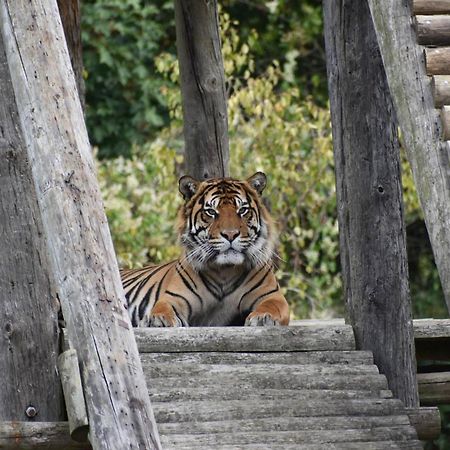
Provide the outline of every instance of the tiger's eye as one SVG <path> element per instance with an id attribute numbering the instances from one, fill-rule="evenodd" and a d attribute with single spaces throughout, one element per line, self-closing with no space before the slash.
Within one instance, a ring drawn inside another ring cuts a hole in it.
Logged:
<path id="1" fill-rule="evenodd" d="M 212 208 L 205 208 L 203 211 L 209 216 L 214 218 L 215 217 L 218 215 L 216 211 Z"/>
<path id="2" fill-rule="evenodd" d="M 241 207 L 238 211 L 238 215 L 242 216 L 246 215 L 249 211 L 249 208 L 247 207 Z"/>

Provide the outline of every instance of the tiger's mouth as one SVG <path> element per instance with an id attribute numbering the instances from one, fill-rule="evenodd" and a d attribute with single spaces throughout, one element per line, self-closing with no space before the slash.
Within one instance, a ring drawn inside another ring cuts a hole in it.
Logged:
<path id="1" fill-rule="evenodd" d="M 218 265 L 239 265 L 243 264 L 245 260 L 245 256 L 243 252 L 237 250 L 230 247 L 230 248 L 217 254 L 214 261 Z"/>

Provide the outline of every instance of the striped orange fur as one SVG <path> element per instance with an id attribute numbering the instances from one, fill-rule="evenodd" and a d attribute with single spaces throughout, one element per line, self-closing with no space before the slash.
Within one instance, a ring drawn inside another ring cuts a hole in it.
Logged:
<path id="1" fill-rule="evenodd" d="M 167 264 L 121 271 L 122 280 L 128 304 L 128 310 L 134 326 L 154 326 L 163 327 L 172 326 L 287 325 L 289 321 L 289 308 L 273 272 L 273 260 L 276 237 L 275 227 L 269 213 L 261 201 L 261 194 L 266 185 L 266 177 L 261 171 L 243 181 L 228 178 L 222 178 L 199 181 L 189 177 L 181 177 L 178 188 L 186 201 L 179 211 L 178 230 L 183 251 L 180 258 Z"/>

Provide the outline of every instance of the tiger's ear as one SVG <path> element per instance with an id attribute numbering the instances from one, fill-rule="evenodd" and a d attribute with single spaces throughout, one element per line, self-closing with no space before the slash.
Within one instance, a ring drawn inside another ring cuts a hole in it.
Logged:
<path id="1" fill-rule="evenodd" d="M 189 176 L 185 175 L 186 176 L 182 176 L 179 180 L 179 190 L 185 200 L 187 200 L 191 199 L 196 192 L 200 183 L 199 181 Z"/>
<path id="2" fill-rule="evenodd" d="M 254 175 L 247 179 L 247 181 L 252 188 L 254 189 L 261 195 L 267 183 L 267 179 L 266 175 L 262 172 L 256 172 Z"/>

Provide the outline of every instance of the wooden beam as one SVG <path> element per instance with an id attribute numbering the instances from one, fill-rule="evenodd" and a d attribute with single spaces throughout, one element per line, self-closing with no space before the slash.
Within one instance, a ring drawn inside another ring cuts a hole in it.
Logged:
<path id="1" fill-rule="evenodd" d="M 140 352 L 199 352 L 225 352 L 240 351 L 263 352 L 339 350 L 354 350 L 354 338 L 352 329 L 348 324 L 335 327 L 312 328 L 302 327 L 258 327 L 253 329 L 249 327 L 202 327 L 163 329 L 157 328 L 135 328 L 134 333 Z"/>
<path id="2" fill-rule="evenodd" d="M 431 86 L 433 94 L 434 103 L 436 108 L 440 108 L 445 105 L 450 105 L 450 75 L 436 75 L 432 77 Z"/>
<path id="3" fill-rule="evenodd" d="M 90 440 L 94 449 L 113 448 L 160 448 L 159 439 L 138 354 L 125 304 L 118 268 L 95 174 L 95 168 L 65 40 L 56 0 L 0 0 L 0 21 L 18 114 L 17 122 L 23 136 L 31 166 L 51 268 L 70 339 L 79 356 L 90 425 Z"/>
<path id="4" fill-rule="evenodd" d="M 370 6 L 391 93 L 396 108 L 396 112 L 421 205 L 424 213 L 425 220 L 448 308 L 450 312 L 450 230 L 450 186 L 448 174 L 447 144 L 441 141 L 441 123 L 434 105 L 432 94 L 426 74 L 421 47 L 415 45 L 416 40 L 411 25 L 411 12 L 409 2 L 392 2 L 388 0 L 368 0 Z"/>
<path id="5" fill-rule="evenodd" d="M 55 369 L 57 356 L 59 351 L 58 304 L 52 282 L 40 215 L 30 167 L 26 152 L 26 144 L 20 131 L 17 107 L 2 36 L 0 32 L 0 249 L 0 325 L 1 329 L 0 348 L 0 373 L 2 377 L 2 387 L 0 391 L 0 420 L 25 420 L 27 407 L 33 407 L 37 415 L 30 414 L 29 420 L 55 421 L 64 419 L 64 404 L 59 378 Z"/>
<path id="6" fill-rule="evenodd" d="M 450 106 L 448 105 L 444 105 L 441 109 L 440 114 L 442 125 L 442 138 L 445 140 L 450 140 Z"/>
<path id="7" fill-rule="evenodd" d="M 440 436 L 441 428 L 441 420 L 439 410 L 435 407 L 422 407 L 418 408 L 406 408 L 406 411 L 412 425 L 413 425 L 417 432 L 419 440 L 426 441 L 435 439 Z"/>
<path id="8" fill-rule="evenodd" d="M 414 0 L 413 4 L 413 8 L 414 14 L 422 14 L 426 15 L 439 14 L 446 14 L 450 13 L 450 0 Z"/>
<path id="9" fill-rule="evenodd" d="M 68 418 L 70 435 L 74 441 L 83 442 L 88 441 L 89 426 L 80 373 L 77 354 L 74 349 L 69 349 L 60 354 L 58 358 L 58 369 L 61 376 L 61 381 L 63 388 L 67 414 Z"/>
<path id="10" fill-rule="evenodd" d="M 427 75 L 450 75 L 450 47 L 442 47 L 438 48 L 424 48 L 424 58 L 426 67 L 426 71 Z M 419 54 L 418 56 L 419 60 L 420 58 Z"/>
<path id="11" fill-rule="evenodd" d="M 227 96 L 225 88 L 225 79 L 222 59 L 217 6 L 217 0 L 205 1 L 175 0 L 175 12 L 178 56 L 183 110 L 185 149 L 185 171 L 189 175 L 199 179 L 228 176 L 229 170 L 229 153 L 227 107 Z"/>
<path id="12" fill-rule="evenodd" d="M 45 449 L 46 450 L 90 450 L 92 446 L 88 443 L 80 443 L 70 439 L 69 426 L 68 422 L 23 422 L 15 421 L 13 422 L 0 422 L 0 448 L 12 450 L 16 449 L 25 450 Z"/>
<path id="13" fill-rule="evenodd" d="M 418 43 L 422 45 L 446 45 L 450 44 L 450 15 L 432 15 L 434 16 L 416 15 L 414 22 L 417 35 Z"/>
<path id="14" fill-rule="evenodd" d="M 421 373 L 417 375 L 419 386 L 420 404 L 427 406 L 433 406 L 446 404 L 450 404 L 450 372 L 438 372 L 434 373 Z"/>
<path id="15" fill-rule="evenodd" d="M 408 406 L 418 406 L 418 396 L 415 375 L 415 359 L 408 277 L 405 230 L 403 211 L 397 124 L 370 12 L 366 0 L 324 1 L 324 27 L 335 161 L 341 262 L 348 319 L 353 326 L 358 349 L 371 350 L 381 373 L 386 375 L 390 390 Z"/>

